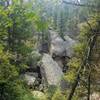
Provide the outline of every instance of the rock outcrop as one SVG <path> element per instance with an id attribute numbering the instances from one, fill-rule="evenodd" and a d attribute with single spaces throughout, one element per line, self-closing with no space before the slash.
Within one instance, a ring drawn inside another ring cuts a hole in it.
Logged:
<path id="1" fill-rule="evenodd" d="M 65 38 L 64 36 L 65 40 L 62 39 L 57 32 L 50 30 L 50 39 L 51 37 L 50 46 L 50 50 L 47 50 L 50 51 L 50 54 L 47 54 L 48 52 L 45 53 L 45 51 L 42 52 L 43 55 L 41 61 L 42 62 L 40 66 L 39 65 L 40 71 L 36 73 L 40 74 L 39 73 L 41 74 L 41 78 L 37 77 L 40 75 L 34 76 L 32 72 L 28 73 L 25 73 L 24 77 L 28 85 L 30 86 L 34 84 L 35 84 L 36 81 L 40 82 L 39 84 L 41 87 L 41 84 L 43 88 L 45 87 L 44 84 L 48 83 L 48 85 L 59 85 L 63 88 L 64 87 L 65 89 L 65 84 L 63 79 L 62 81 L 62 77 L 64 73 L 62 72 L 66 72 L 67 68 L 66 64 L 65 64 L 67 57 L 71 57 L 73 54 L 73 46 L 74 46 L 76 42 L 68 36 L 66 34 Z M 32 55 L 33 65 L 35 65 L 36 67 L 37 63 L 36 64 L 33 62 L 37 62 L 39 58 L 41 58 L 40 54 L 37 52 L 32 52 L 32 53 L 31 57 Z M 47 51 L 46 47 L 47 47 L 46 44 L 43 46 L 41 47 L 43 47 L 40 51 L 44 49 Z M 41 79 L 41 82 L 38 80 L 36 79 Z"/>
<path id="2" fill-rule="evenodd" d="M 51 30 L 50 30 L 51 44 L 50 48 L 50 52 L 51 56 L 55 55 L 60 57 L 65 56 L 66 53 L 64 44 L 64 40 L 55 32 Z"/>
<path id="3" fill-rule="evenodd" d="M 67 35 L 64 37 L 65 41 L 58 35 L 58 33 L 51 30 L 50 31 L 51 43 L 50 52 L 51 56 L 55 55 L 56 56 L 63 57 L 64 56 L 71 57 L 73 54 L 73 47 L 76 43 L 75 40 L 74 40 Z"/>
<path id="4" fill-rule="evenodd" d="M 64 46 L 66 50 L 66 56 L 71 57 L 72 57 L 73 53 L 74 53 L 73 48 L 76 43 L 76 41 L 71 38 L 67 35 L 65 35 L 64 40 L 65 38 L 64 45 Z"/>
<path id="5" fill-rule="evenodd" d="M 42 66 L 40 66 L 44 69 L 45 75 L 45 76 L 49 85 L 58 85 L 60 82 L 63 75 L 63 74 L 62 70 L 56 62 L 56 60 L 55 62 L 49 54 L 44 54 L 42 60 Z"/>

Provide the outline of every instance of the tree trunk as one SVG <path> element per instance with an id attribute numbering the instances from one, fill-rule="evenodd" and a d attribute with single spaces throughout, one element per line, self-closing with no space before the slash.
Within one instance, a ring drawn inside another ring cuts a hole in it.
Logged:
<path id="1" fill-rule="evenodd" d="M 87 100 L 90 100 L 90 94 L 91 82 L 91 73 L 89 73 L 88 80 L 88 93 Z"/>
<path id="2" fill-rule="evenodd" d="M 79 81 L 79 73 L 75 81 L 75 83 L 74 83 L 70 94 L 68 98 L 68 100 L 71 100 L 74 94 L 76 88 Z"/>

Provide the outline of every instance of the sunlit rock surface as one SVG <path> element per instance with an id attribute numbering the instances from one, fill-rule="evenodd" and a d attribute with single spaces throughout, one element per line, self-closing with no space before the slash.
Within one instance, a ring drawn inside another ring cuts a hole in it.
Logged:
<path id="1" fill-rule="evenodd" d="M 60 82 L 63 75 L 62 69 L 60 68 L 56 62 L 57 61 L 54 61 L 50 55 L 46 54 L 44 54 L 42 60 L 42 66 L 44 70 L 48 84 L 51 85 L 58 85 Z"/>
<path id="2" fill-rule="evenodd" d="M 71 57 L 72 57 L 72 56 L 74 52 L 73 48 L 76 43 L 76 41 L 71 38 L 67 35 L 63 38 L 65 39 L 64 44 L 64 46 L 66 50 L 66 56 Z"/>
<path id="3" fill-rule="evenodd" d="M 65 56 L 65 51 L 64 40 L 57 34 L 58 33 L 51 30 L 50 31 L 51 43 L 50 52 L 51 56 L 56 55 L 57 56 L 61 56 L 59 57 Z"/>
<path id="4" fill-rule="evenodd" d="M 60 57 L 65 56 L 71 57 L 73 54 L 73 47 L 76 43 L 75 40 L 74 40 L 67 35 L 64 37 L 65 41 L 58 35 L 58 33 L 51 30 L 50 29 L 51 43 L 50 52 L 51 56 L 55 55 Z"/>
<path id="5" fill-rule="evenodd" d="M 36 79 L 38 76 L 38 75 L 39 74 L 35 73 L 28 72 L 24 74 L 24 78 L 27 83 L 27 85 L 31 86 L 35 83 Z"/>

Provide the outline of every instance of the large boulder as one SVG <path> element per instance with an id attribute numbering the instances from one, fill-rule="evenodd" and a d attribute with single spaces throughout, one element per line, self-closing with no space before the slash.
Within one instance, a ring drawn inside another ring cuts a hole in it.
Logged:
<path id="1" fill-rule="evenodd" d="M 63 74 L 62 70 L 56 62 L 57 61 L 54 61 L 50 55 L 46 54 L 44 54 L 42 60 L 42 65 L 41 66 L 44 70 L 46 79 L 49 85 L 58 85 L 60 82 L 63 75 Z"/>
<path id="2" fill-rule="evenodd" d="M 55 56 L 63 57 L 63 56 L 72 57 L 73 54 L 73 47 L 76 44 L 76 41 L 71 38 L 67 35 L 64 36 L 64 40 L 58 35 L 58 33 L 54 31 L 50 30 L 50 37 L 51 37 L 51 47 L 50 47 L 50 54 L 51 54 L 51 56 L 55 55 Z M 65 41 L 64 41 L 65 40 Z"/>
<path id="3" fill-rule="evenodd" d="M 66 56 L 71 57 L 72 57 L 72 56 L 74 52 L 73 48 L 76 43 L 76 41 L 71 38 L 67 35 L 65 35 L 64 40 L 65 38 L 64 45 L 64 46 L 66 50 Z"/>
<path id="4" fill-rule="evenodd" d="M 59 57 L 65 56 L 66 52 L 65 54 L 64 40 L 56 33 L 58 32 L 50 31 L 51 43 L 50 48 L 50 52 L 51 56 L 56 55 L 57 56 L 61 56 Z"/>

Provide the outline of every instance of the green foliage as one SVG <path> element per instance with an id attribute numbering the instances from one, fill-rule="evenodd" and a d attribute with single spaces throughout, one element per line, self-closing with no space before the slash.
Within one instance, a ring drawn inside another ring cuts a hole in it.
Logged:
<path id="1" fill-rule="evenodd" d="M 69 62 L 68 65 L 69 67 L 67 73 L 65 73 L 64 78 L 64 79 L 70 83 L 73 83 L 76 77 L 77 73 L 78 70 L 81 64 L 81 62 L 80 58 L 73 57 Z"/>
<path id="2" fill-rule="evenodd" d="M 29 55 L 28 61 L 29 65 L 33 68 L 37 68 L 36 67 L 39 63 L 41 59 L 41 57 L 42 57 L 40 53 L 34 50 L 35 51 L 31 51 L 33 52 Z"/>
<path id="3" fill-rule="evenodd" d="M 2 46 L 0 49 L 0 64 L 1 62 L 0 66 L 1 64 L 0 69 L 0 77 L 1 83 L 4 79 L 4 81 L 8 81 L 13 79 L 13 78 L 18 76 L 18 73 L 15 67 L 16 66 L 11 65 L 9 61 L 9 60 L 11 56 L 9 53 L 3 52 Z"/>
<path id="4" fill-rule="evenodd" d="M 75 78 L 76 74 L 75 71 L 68 71 L 66 75 L 65 73 L 64 79 L 69 82 L 72 83 L 73 83 L 76 77 Z"/>
<path id="5" fill-rule="evenodd" d="M 3 6 L 0 6 L 0 43 L 4 44 L 2 45 L 8 45 L 6 43 L 8 36 L 7 38 L 8 34 L 8 27 L 11 27 L 12 26 L 12 22 L 9 18 L 8 15 L 10 11 L 8 10 L 10 9 L 5 9 L 5 11 Z"/>
<path id="6" fill-rule="evenodd" d="M 92 18 L 94 19 L 90 18 L 90 20 L 89 20 L 86 22 L 80 24 L 79 26 L 80 30 L 80 34 L 79 37 L 78 37 L 81 42 L 83 42 L 84 38 L 86 41 L 84 41 L 84 44 L 87 40 L 88 42 L 88 40 L 93 33 L 93 31 L 99 30 L 98 29 L 98 23 L 96 18 Z"/>
<path id="7" fill-rule="evenodd" d="M 50 85 L 46 91 L 46 93 L 48 100 L 52 100 L 51 99 L 56 91 L 57 89 L 57 87 L 53 85 Z"/>
<path id="8" fill-rule="evenodd" d="M 95 49 L 94 47 L 93 49 L 91 52 L 91 56 L 88 55 L 88 54 L 90 51 L 89 52 L 89 47 L 91 44 L 90 40 L 92 35 L 99 31 L 99 28 L 100 26 L 98 17 L 94 16 L 97 18 L 90 18 L 90 20 L 88 20 L 85 22 L 80 24 L 79 29 L 80 27 L 80 35 L 78 37 L 79 43 L 76 43 L 78 44 L 74 47 L 75 53 L 74 57 L 71 59 L 68 65 L 69 65 L 69 67 L 68 71 L 65 75 L 65 79 L 70 82 L 72 83 L 77 80 L 75 80 L 76 78 L 77 73 L 78 75 L 78 71 L 82 66 L 83 68 L 84 69 L 80 71 L 80 77 L 79 81 L 80 80 L 78 84 L 77 88 L 74 94 L 76 95 L 73 96 L 73 100 L 76 100 L 81 99 L 87 95 L 88 83 L 88 77 L 91 70 L 91 74 L 92 73 L 90 77 L 91 77 L 91 83 L 90 83 L 91 85 L 95 83 L 96 85 L 95 81 L 94 83 L 92 82 L 96 80 L 94 79 L 93 78 L 94 74 L 93 76 L 94 72 L 95 74 L 94 67 L 93 68 L 94 64 L 96 65 L 96 63 L 94 63 L 92 59 L 95 59 L 93 55 L 96 55 L 94 54 L 99 52 L 93 50 L 96 50 Z M 91 91 L 95 91 L 94 86 L 91 86 Z M 84 65 L 84 58 L 86 61 L 86 65 Z M 86 56 L 89 56 L 88 60 L 86 57 Z M 95 43 L 95 47 L 99 48 L 96 45 Z M 98 72 L 99 71 L 97 71 L 96 76 Z M 97 44 L 99 43 L 97 42 L 96 42 Z M 93 53 L 94 51 L 95 53 Z"/>
<path id="9" fill-rule="evenodd" d="M 62 94 L 60 90 L 57 90 L 54 94 L 51 100 L 66 100 L 66 97 Z"/>
<path id="10" fill-rule="evenodd" d="M 32 97 L 32 96 L 22 84 L 24 84 L 18 79 L 19 75 L 18 71 L 16 67 L 16 66 L 10 64 L 10 60 L 12 56 L 8 51 L 7 53 L 3 51 L 3 46 L 0 45 L 0 99 L 3 100 L 37 100 Z"/>
<path id="11" fill-rule="evenodd" d="M 35 98 L 33 94 L 30 93 L 30 90 L 27 90 L 27 87 L 24 86 L 24 82 L 22 82 L 19 78 L 21 72 L 31 66 L 36 67 L 41 58 L 41 56 L 38 52 L 34 51 L 39 42 L 43 43 L 48 41 L 49 40 L 48 27 L 51 26 L 58 31 L 62 38 L 63 38 L 65 32 L 72 33 L 77 33 L 77 26 L 78 22 L 82 22 L 79 25 L 80 34 L 77 39 L 79 40 L 79 42 L 74 48 L 75 52 L 74 56 L 70 61 L 68 64 L 69 67 L 67 72 L 64 77 L 65 80 L 72 84 L 74 81 L 79 68 L 80 67 L 83 60 L 87 53 L 87 49 L 89 45 L 88 41 L 93 34 L 94 32 L 98 32 L 100 29 L 100 14 L 96 12 L 92 14 L 92 10 L 87 8 L 83 9 L 79 8 L 81 7 L 76 7 L 72 8 L 72 6 L 67 5 L 63 4 L 57 0 L 48 1 L 44 0 L 29 0 L 29 2 L 24 2 L 24 0 L 12 0 L 12 4 L 9 3 L 10 0 L 1 0 L 0 3 L 0 99 L 3 100 L 36 100 L 39 98 Z M 99 75 L 100 73 L 99 69 L 100 63 L 99 56 L 100 52 L 100 48 L 99 41 L 100 43 L 100 38 L 98 38 L 95 46 L 93 49 L 93 51 L 91 59 L 91 79 L 92 89 L 99 90 L 98 86 L 94 86 L 99 79 Z M 85 84 L 82 83 L 86 83 L 89 70 L 84 65 L 84 71 L 81 73 L 82 79 L 80 82 L 76 92 L 74 96 L 73 100 L 78 100 L 80 96 L 81 97 L 86 94 L 85 88 Z M 65 100 L 66 98 L 64 94 L 54 86 L 50 86 L 47 91 L 46 96 L 51 100 L 61 100 Z M 100 0 L 94 1 L 96 0 L 89 0 L 81 1 L 83 0 L 80 1 L 84 3 L 88 3 L 95 4 L 99 9 L 100 1 Z M 87 16 L 89 20 L 85 21 L 84 17 L 83 19 L 83 13 Z M 96 80 L 96 82 L 93 81 Z"/>
<path id="12" fill-rule="evenodd" d="M 16 81 L 10 82 L 10 81 L 7 83 L 2 82 L 4 83 L 0 83 L 0 96 L 1 100 L 38 100 L 36 99 L 32 96 L 32 95 L 29 90 L 28 90 L 21 85 L 23 84 L 18 81 Z"/>
<path id="13" fill-rule="evenodd" d="M 70 65 L 70 69 L 73 68 L 74 69 L 78 69 L 81 64 L 80 61 L 81 63 L 80 59 L 78 59 L 74 57 L 73 57 L 68 64 L 69 67 Z"/>
<path id="14" fill-rule="evenodd" d="M 24 84 L 19 78 L 20 74 L 18 73 L 29 66 L 27 65 L 28 59 L 27 61 L 29 54 L 31 54 L 33 47 L 34 44 L 32 44 L 34 40 L 32 40 L 33 38 L 34 27 L 34 23 L 36 24 L 34 20 L 36 20 L 37 19 L 31 7 L 27 6 L 28 8 L 27 10 L 26 5 L 20 5 L 20 0 L 14 0 L 13 3 L 14 4 L 9 5 L 8 4 L 6 8 L 5 5 L 0 5 L 0 99 L 3 100 L 37 100 L 30 92 L 27 88 L 25 88 Z M 5 0 L 4 3 L 6 2 Z M 38 61 L 38 58 L 37 59 Z"/>
<path id="15" fill-rule="evenodd" d="M 46 96 L 43 92 L 37 91 L 32 91 L 33 98 L 34 96 L 36 99 L 37 100 L 48 100 Z"/>
<path id="16" fill-rule="evenodd" d="M 85 40 L 84 42 L 80 43 L 81 42 L 77 43 L 78 44 L 74 46 L 75 56 L 83 58 L 81 57 L 83 57 L 85 52 L 84 51 L 86 47 L 87 43 Z"/>

